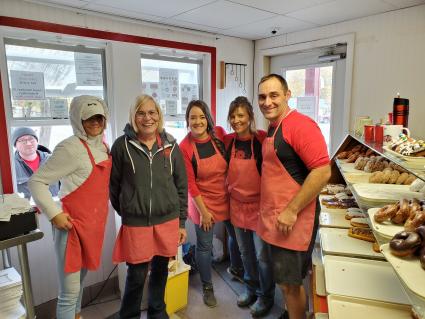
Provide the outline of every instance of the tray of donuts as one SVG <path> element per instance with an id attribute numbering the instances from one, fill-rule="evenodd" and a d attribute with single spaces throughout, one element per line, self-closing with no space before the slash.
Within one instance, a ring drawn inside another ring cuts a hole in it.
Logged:
<path id="1" fill-rule="evenodd" d="M 387 204 L 391 204 L 401 200 L 402 199 L 417 199 L 422 200 L 425 196 L 422 192 L 412 191 L 409 185 L 380 184 L 368 183 L 359 183 L 352 185 L 353 191 L 356 195 L 356 197 L 362 207 L 365 206 L 370 208 L 375 207 L 381 207 Z"/>
<path id="2" fill-rule="evenodd" d="M 388 262 L 390 262 L 397 274 L 408 289 L 420 297 L 423 302 L 425 302 L 425 224 L 412 231 L 402 231 L 394 235 L 393 239 L 388 243 L 381 246 L 381 250 Z"/>
<path id="3" fill-rule="evenodd" d="M 372 208 L 368 210 L 368 215 L 369 215 L 372 227 L 377 234 L 385 241 L 389 241 L 395 234 L 401 231 L 412 231 L 420 226 L 425 225 L 425 200 L 412 199 L 412 200 L 403 199 L 393 204 L 389 204 L 379 208 Z"/>
<path id="4" fill-rule="evenodd" d="M 321 207 L 321 211 L 334 212 L 344 213 L 345 214 L 348 208 L 358 207 L 355 199 L 349 190 L 342 192 L 332 195 L 320 195 L 319 198 Z"/>

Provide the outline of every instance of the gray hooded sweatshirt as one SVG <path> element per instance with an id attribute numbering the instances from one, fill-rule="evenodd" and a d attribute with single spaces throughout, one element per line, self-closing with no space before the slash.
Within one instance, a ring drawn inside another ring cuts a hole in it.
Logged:
<path id="1" fill-rule="evenodd" d="M 74 135 L 64 140 L 57 145 L 51 156 L 41 168 L 35 172 L 29 181 L 29 188 L 35 202 L 40 209 L 47 215 L 50 220 L 57 215 L 62 212 L 62 207 L 55 203 L 49 190 L 49 185 L 58 181 L 62 182 L 58 197 L 62 198 L 77 189 L 89 176 L 92 170 L 92 165 L 86 149 L 79 139 L 86 141 L 96 163 L 102 162 L 108 158 L 108 151 L 104 144 L 102 135 L 92 138 L 87 135 L 82 125 L 82 117 L 83 109 L 89 102 L 100 103 L 103 107 L 105 112 L 104 114 L 107 120 L 109 116 L 107 107 L 103 100 L 90 96 L 81 96 L 73 99 L 70 109 L 70 121 L 73 129 Z"/>

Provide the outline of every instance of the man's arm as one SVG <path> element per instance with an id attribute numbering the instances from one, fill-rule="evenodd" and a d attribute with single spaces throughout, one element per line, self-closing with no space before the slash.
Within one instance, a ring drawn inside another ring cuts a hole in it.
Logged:
<path id="1" fill-rule="evenodd" d="M 311 201 L 315 199 L 322 189 L 327 183 L 331 176 L 331 168 L 329 164 L 311 170 L 304 182 L 300 190 L 283 211 L 279 215 L 277 219 L 277 228 L 285 235 L 289 234 L 297 220 L 298 213 L 304 209 Z"/>

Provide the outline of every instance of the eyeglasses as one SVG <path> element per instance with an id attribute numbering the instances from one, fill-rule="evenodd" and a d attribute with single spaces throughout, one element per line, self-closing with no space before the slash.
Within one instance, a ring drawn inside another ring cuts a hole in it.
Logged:
<path id="1" fill-rule="evenodd" d="M 29 143 L 33 144 L 32 143 L 36 142 L 36 138 L 31 136 L 32 137 L 22 138 L 15 141 L 18 143 L 25 144 Z"/>
<path id="2" fill-rule="evenodd" d="M 158 112 L 156 111 L 149 111 L 147 112 L 140 111 L 136 112 L 136 117 L 139 118 L 155 118 L 159 116 Z"/>

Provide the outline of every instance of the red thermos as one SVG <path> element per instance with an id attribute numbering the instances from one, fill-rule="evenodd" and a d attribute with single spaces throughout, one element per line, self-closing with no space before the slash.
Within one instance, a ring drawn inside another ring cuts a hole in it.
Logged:
<path id="1" fill-rule="evenodd" d="M 393 124 L 396 125 L 401 125 L 404 127 L 408 127 L 409 106 L 409 99 L 397 97 L 395 99 L 394 97 L 393 110 Z"/>

